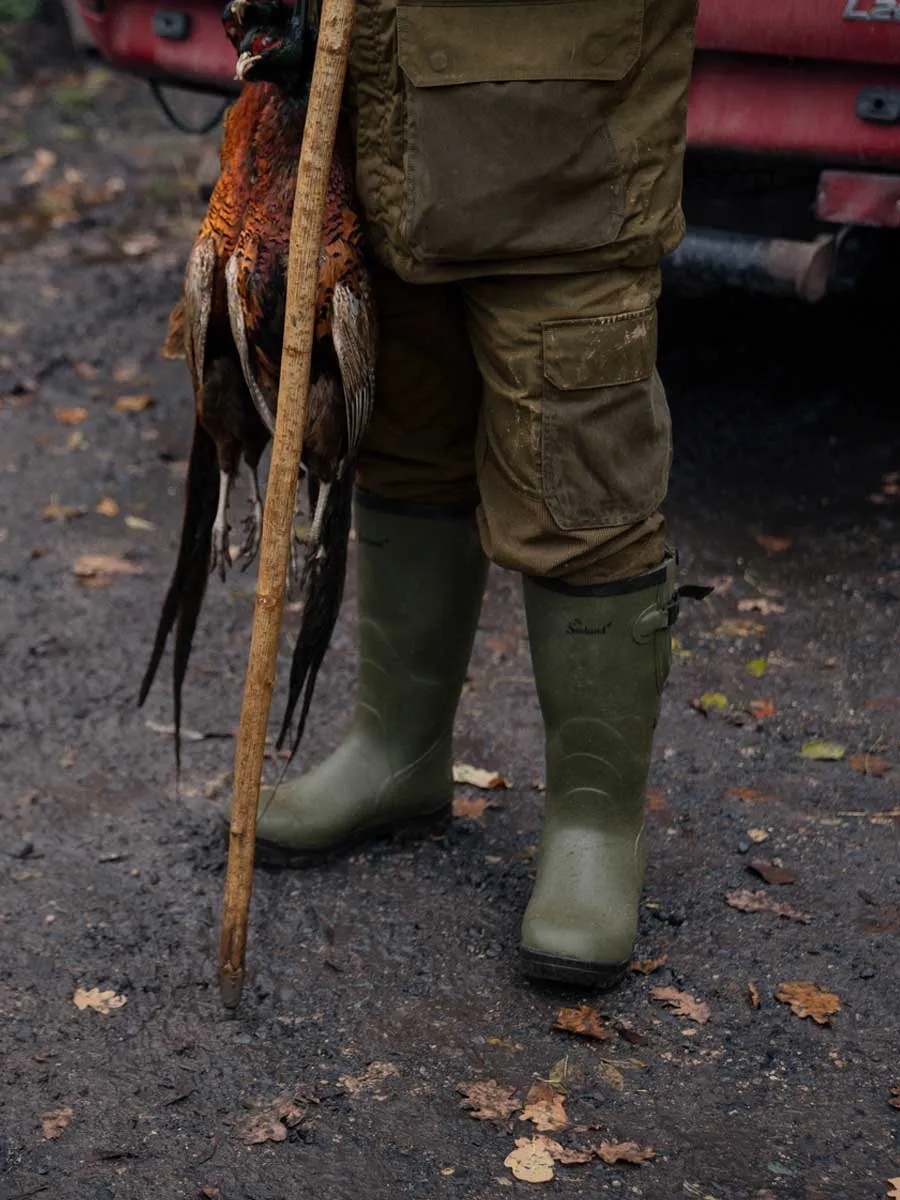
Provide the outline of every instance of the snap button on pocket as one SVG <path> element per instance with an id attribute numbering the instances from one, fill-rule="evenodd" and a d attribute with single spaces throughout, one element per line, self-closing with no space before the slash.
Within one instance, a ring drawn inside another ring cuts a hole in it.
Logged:
<path id="1" fill-rule="evenodd" d="M 445 51 L 435 50 L 429 56 L 428 62 L 433 71 L 440 72 L 444 72 L 447 68 L 449 64 L 449 58 Z"/>
<path id="2" fill-rule="evenodd" d="M 587 39 L 584 50 L 585 56 L 588 62 L 595 66 L 599 66 L 605 59 L 608 55 L 610 47 L 609 40 L 606 36 L 595 34 Z"/>

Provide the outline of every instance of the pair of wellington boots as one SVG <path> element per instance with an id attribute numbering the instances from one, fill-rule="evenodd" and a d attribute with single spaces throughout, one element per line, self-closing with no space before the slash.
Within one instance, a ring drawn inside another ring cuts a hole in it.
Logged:
<path id="1" fill-rule="evenodd" d="M 591 988 L 613 985 L 627 966 L 635 937 L 643 872 L 644 792 L 660 696 L 670 662 L 670 631 L 677 605 L 672 557 L 642 576 L 605 586 L 575 589 L 526 578 L 524 592 L 532 660 L 546 735 L 545 818 L 534 889 L 522 923 L 521 960 L 526 974 Z M 307 775 L 262 793 L 257 833 L 260 856 L 287 863 L 382 832 L 437 823 L 449 817 L 452 800 L 452 738 L 454 718 L 473 645 L 487 570 L 473 517 L 435 515 L 361 500 L 358 506 L 359 691 L 354 723 L 339 749 Z"/>

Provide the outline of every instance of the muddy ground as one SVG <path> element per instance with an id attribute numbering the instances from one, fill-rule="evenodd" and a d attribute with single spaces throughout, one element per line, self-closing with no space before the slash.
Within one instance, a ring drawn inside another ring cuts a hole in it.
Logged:
<path id="1" fill-rule="evenodd" d="M 174 551 L 192 410 L 184 367 L 156 356 L 187 248 L 201 214 L 196 171 L 215 138 L 187 139 L 167 128 L 143 85 L 35 53 L 33 44 L 0 85 L 0 631 L 2 787 L 0 818 L 0 1196 L 78 1200 L 367 1198 L 527 1196 L 536 1186 L 515 1180 L 503 1161 L 532 1123 L 476 1121 L 461 1109 L 457 1083 L 492 1078 L 524 1094 L 562 1062 L 570 1130 L 553 1135 L 569 1146 L 633 1140 L 656 1151 L 648 1164 L 558 1166 L 546 1194 L 753 1200 L 884 1197 L 900 1171 L 898 1029 L 898 770 L 874 775 L 872 759 L 898 763 L 900 559 L 896 308 L 834 303 L 812 311 L 738 298 L 669 303 L 663 311 L 663 367 L 671 393 L 678 448 L 669 512 L 686 579 L 718 582 L 714 598 L 684 611 L 651 780 L 648 876 L 638 955 L 668 962 L 593 1003 L 616 1034 L 595 1042 L 551 1030 L 558 1009 L 592 997 L 523 983 L 515 961 L 518 920 L 528 896 L 541 811 L 542 748 L 517 579 L 494 572 L 458 724 L 458 759 L 499 771 L 512 782 L 478 817 L 457 819 L 449 833 L 417 844 L 382 843 L 302 872 L 258 871 L 252 917 L 249 985 L 236 1020 L 222 1014 L 213 971 L 225 856 L 215 813 L 227 790 L 252 614 L 253 578 L 236 573 L 211 589 L 186 695 L 186 724 L 209 737 L 186 745 L 182 798 L 176 800 L 171 739 L 146 725 L 171 720 L 165 684 L 139 713 L 134 698 Z M 335 745 L 351 711 L 355 673 L 352 589 L 317 697 L 305 762 Z M 822 1026 L 774 999 L 781 982 L 809 981 L 839 997 L 840 1011 Z M 247 1119 L 284 1097 L 295 1102 L 278 1142 L 244 1145 Z M 676 987 L 710 1006 L 705 1024 L 683 1019 L 650 998 L 651 987 Z M 809 920 L 730 908 L 725 894 L 757 890 Z M 135 573 L 79 579 L 72 569 L 83 554 L 123 558 Z M 128 999 L 108 1014 L 74 1006 L 75 989 L 99 988 Z M 797 881 L 768 885 L 747 870 L 751 860 L 779 861 Z M 840 762 L 801 758 L 803 744 L 823 738 L 847 748 Z M 121 412 L 117 398 L 147 395 L 153 406 Z"/>

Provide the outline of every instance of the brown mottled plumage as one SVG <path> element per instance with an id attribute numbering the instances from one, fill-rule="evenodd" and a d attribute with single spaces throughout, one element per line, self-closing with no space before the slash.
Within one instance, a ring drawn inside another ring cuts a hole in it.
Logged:
<path id="1" fill-rule="evenodd" d="M 227 512 L 230 491 L 242 457 L 250 468 L 255 506 L 242 555 L 251 560 L 258 547 L 262 516 L 255 470 L 274 425 L 284 321 L 287 262 L 297 168 L 305 118 L 310 59 L 302 25 L 276 0 L 231 0 L 223 19 L 231 40 L 243 51 L 237 69 L 246 82 L 226 120 L 220 175 L 187 265 L 183 295 L 172 314 L 163 354 L 187 358 L 194 388 L 196 420 L 186 486 L 186 501 L 178 556 L 138 700 L 144 703 L 173 625 L 176 629 L 173 681 L 178 764 L 182 687 L 208 575 L 217 566 L 223 577 L 229 560 Z M 313 511 L 302 578 L 303 619 L 292 664 L 290 693 L 279 744 L 286 737 L 301 692 L 304 697 L 293 749 L 301 737 L 318 671 L 331 637 L 343 592 L 355 459 L 371 408 L 374 389 L 375 319 L 352 190 L 352 160 L 342 136 L 331 166 L 321 251 L 307 428 L 303 451 Z"/>

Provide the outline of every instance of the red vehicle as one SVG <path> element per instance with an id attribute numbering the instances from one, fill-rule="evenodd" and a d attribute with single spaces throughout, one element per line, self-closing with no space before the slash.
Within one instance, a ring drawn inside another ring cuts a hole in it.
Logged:
<path id="1" fill-rule="evenodd" d="M 900 243 L 900 0 L 701 0 L 696 59 L 689 113 L 685 200 L 690 233 L 668 265 L 673 275 L 697 284 L 730 285 L 818 300 L 829 290 L 850 288 L 885 266 Z M 234 51 L 220 29 L 220 0 L 77 0 L 91 40 L 114 65 L 155 81 L 227 93 L 233 88 Z"/>

